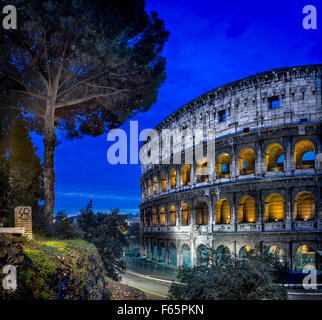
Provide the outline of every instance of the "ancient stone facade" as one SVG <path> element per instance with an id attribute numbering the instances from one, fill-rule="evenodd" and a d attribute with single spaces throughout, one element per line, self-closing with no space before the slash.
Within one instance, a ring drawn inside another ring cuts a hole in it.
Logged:
<path id="1" fill-rule="evenodd" d="M 300 270 L 307 264 L 316 265 L 320 270 L 320 254 L 322 250 L 322 139 L 322 112 L 321 85 L 322 65 L 309 65 L 289 68 L 283 68 L 257 74 L 212 90 L 181 107 L 164 119 L 152 132 L 140 149 L 141 171 L 140 183 L 142 194 L 140 207 L 141 219 L 141 255 L 156 262 L 177 266 L 184 265 L 193 266 L 198 262 L 206 246 L 214 248 L 219 259 L 223 255 L 241 255 L 256 248 L 262 252 L 285 256 L 293 269 Z"/>

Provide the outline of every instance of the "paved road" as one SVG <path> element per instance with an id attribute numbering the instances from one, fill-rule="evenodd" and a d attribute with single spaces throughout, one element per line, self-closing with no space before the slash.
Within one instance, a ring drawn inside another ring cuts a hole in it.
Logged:
<path id="1" fill-rule="evenodd" d="M 165 300 L 167 296 L 169 285 L 170 287 L 170 282 L 163 280 L 156 280 L 148 276 L 136 273 L 129 270 L 122 276 L 122 282 L 128 285 L 144 291 L 146 295 L 149 300 Z"/>

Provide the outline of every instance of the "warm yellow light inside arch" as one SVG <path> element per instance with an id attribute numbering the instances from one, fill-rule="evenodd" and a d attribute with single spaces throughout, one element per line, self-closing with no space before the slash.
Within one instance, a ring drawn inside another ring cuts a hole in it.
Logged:
<path id="1" fill-rule="evenodd" d="M 309 192 L 304 191 L 297 194 L 295 198 L 294 207 L 294 216 L 295 220 L 303 221 L 312 220 L 314 219 L 315 203 L 315 199 L 313 195 Z"/>
<path id="2" fill-rule="evenodd" d="M 229 178 L 230 172 L 230 155 L 227 153 L 222 153 L 217 157 L 216 162 L 216 176 L 218 179 L 221 178 Z M 222 165 L 224 165 L 227 167 L 227 171 L 225 172 L 222 171 Z"/>
<path id="3" fill-rule="evenodd" d="M 227 199 L 221 199 L 217 201 L 215 210 L 216 214 L 216 224 L 229 224 L 230 222 L 230 207 L 229 203 Z"/>
<path id="4" fill-rule="evenodd" d="M 169 212 L 169 225 L 171 226 L 175 226 L 176 224 L 176 208 L 172 205 L 171 207 L 170 205 Z"/>
<path id="5" fill-rule="evenodd" d="M 196 164 L 196 178 L 197 182 L 207 182 L 209 181 L 208 168 L 208 163 L 206 158 L 201 158 Z"/>
<path id="6" fill-rule="evenodd" d="M 238 203 L 238 222 L 241 223 L 251 223 L 255 222 L 255 203 L 254 199 L 250 196 L 246 195 L 241 198 Z"/>
<path id="7" fill-rule="evenodd" d="M 159 216 L 160 226 L 165 226 L 166 217 L 165 212 L 165 210 L 162 206 L 159 211 Z"/>
<path id="8" fill-rule="evenodd" d="M 181 225 L 186 226 L 184 225 L 189 225 L 190 223 L 190 210 L 188 204 L 184 203 L 184 205 L 183 203 L 180 210 L 181 224 Z"/>
<path id="9" fill-rule="evenodd" d="M 152 190 L 150 189 L 152 189 L 151 180 L 148 180 L 148 196 L 152 196 L 151 195 Z"/>
<path id="10" fill-rule="evenodd" d="M 190 185 L 190 165 L 186 164 L 184 164 L 181 169 L 181 182 L 182 186 Z"/>
<path id="11" fill-rule="evenodd" d="M 244 148 L 239 152 L 238 159 L 238 167 L 240 174 L 245 175 L 251 174 L 254 173 L 255 169 L 255 153 L 253 149 L 251 148 Z M 245 167 L 244 168 L 243 162 L 245 163 Z"/>
<path id="12" fill-rule="evenodd" d="M 160 176 L 160 187 L 162 192 L 166 191 L 166 177 L 164 173 L 163 172 Z"/>
<path id="13" fill-rule="evenodd" d="M 201 225 L 207 225 L 208 223 L 208 206 L 206 202 L 202 201 L 198 203 L 196 209 L 196 224 Z"/>
<path id="14" fill-rule="evenodd" d="M 284 219 L 284 206 L 283 199 L 281 195 L 276 193 L 273 193 L 266 197 L 264 204 L 264 214 L 265 222 L 270 222 L 283 221 Z"/>
<path id="15" fill-rule="evenodd" d="M 157 226 L 157 211 L 158 210 L 154 209 L 152 211 L 152 224 L 153 226 Z"/>
<path id="16" fill-rule="evenodd" d="M 297 142 L 294 149 L 294 164 L 296 169 L 314 168 L 314 160 L 302 160 L 303 156 L 306 152 L 315 152 L 315 150 L 314 146 L 312 142 L 308 140 L 302 140 L 298 142 Z"/>
<path id="17" fill-rule="evenodd" d="M 174 189 L 175 187 L 176 189 L 176 171 L 173 167 L 170 171 L 169 176 L 169 182 L 170 188 Z"/>
<path id="18" fill-rule="evenodd" d="M 280 144 L 276 143 L 271 143 L 273 144 L 268 145 L 266 149 L 265 150 L 265 167 L 266 171 L 282 171 L 284 167 L 284 163 L 282 164 L 277 163 L 278 158 L 282 155 L 284 154 L 284 150 L 282 146 Z"/>
<path id="19" fill-rule="evenodd" d="M 157 177 L 154 177 L 153 180 L 153 193 L 156 194 L 158 193 L 158 181 Z"/>

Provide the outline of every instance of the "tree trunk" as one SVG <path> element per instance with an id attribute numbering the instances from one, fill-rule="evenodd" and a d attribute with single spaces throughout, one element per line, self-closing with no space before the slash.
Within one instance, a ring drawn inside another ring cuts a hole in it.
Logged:
<path id="1" fill-rule="evenodd" d="M 54 164 L 54 154 L 56 143 L 56 137 L 54 124 L 55 123 L 52 122 L 45 124 L 44 141 L 43 139 L 44 147 L 44 206 L 44 213 L 52 222 L 54 213 L 54 202 L 55 198 L 54 187 L 55 183 Z"/>

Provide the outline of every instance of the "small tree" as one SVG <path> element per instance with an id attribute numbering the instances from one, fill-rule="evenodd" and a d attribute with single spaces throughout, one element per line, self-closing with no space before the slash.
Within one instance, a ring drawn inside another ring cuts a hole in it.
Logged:
<path id="1" fill-rule="evenodd" d="M 85 134 L 96 136 L 119 125 L 139 111 L 146 111 L 156 100 L 158 88 L 165 79 L 165 59 L 159 55 L 169 34 L 155 12 L 146 13 L 144 0 L 82 0 L 78 1 L 62 0 L 13 0 L 9 3 L 17 7 L 19 24 L 17 30 L 7 30 L 0 28 L 1 57 L 0 62 L 0 108 L 17 110 L 26 115 L 34 129 L 44 136 L 44 210 L 46 215 L 52 219 L 55 199 L 54 188 L 55 179 L 54 170 L 54 151 L 57 144 L 56 131 L 59 129 L 64 137 L 71 139 Z"/>

